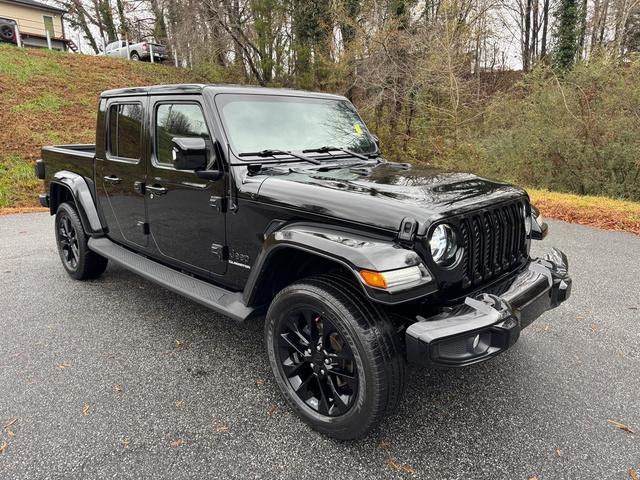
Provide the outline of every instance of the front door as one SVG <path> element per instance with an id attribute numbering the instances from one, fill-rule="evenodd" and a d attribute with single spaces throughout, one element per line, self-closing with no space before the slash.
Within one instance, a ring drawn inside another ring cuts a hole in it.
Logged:
<path id="1" fill-rule="evenodd" d="M 111 100 L 106 106 L 106 132 L 104 156 L 96 159 L 96 186 L 101 209 L 109 229 L 109 237 L 119 242 L 143 247 L 147 246 L 145 203 L 143 192 L 146 170 L 144 140 L 144 107 L 146 103 L 146 97 L 135 98 L 129 97 Z"/>
<path id="2" fill-rule="evenodd" d="M 193 171 L 176 170 L 173 166 L 172 153 L 172 137 L 203 137 L 208 147 L 209 165 L 215 169 L 218 161 L 215 156 L 213 138 L 198 96 L 184 96 L 177 100 L 173 97 L 151 97 L 152 120 L 151 125 L 152 133 L 151 159 L 147 180 L 146 193 L 151 242 L 150 248 L 163 260 L 202 275 L 225 273 L 227 263 L 223 257 L 223 248 L 226 242 L 225 229 L 225 215 L 220 206 L 225 193 L 225 180 L 210 181 L 198 178 Z"/>

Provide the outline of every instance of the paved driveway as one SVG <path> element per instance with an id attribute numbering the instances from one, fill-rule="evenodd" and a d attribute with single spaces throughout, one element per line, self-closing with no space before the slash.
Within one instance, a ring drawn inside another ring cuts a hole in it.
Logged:
<path id="1" fill-rule="evenodd" d="M 17 419 L 0 433 L 0 479 L 79 478 L 371 478 L 628 479 L 630 467 L 640 472 L 640 237 L 554 222 L 546 244 L 559 246 L 569 255 L 575 286 L 570 302 L 547 314 L 526 330 L 514 349 L 487 363 L 459 370 L 427 372 L 412 368 L 407 394 L 398 414 L 386 420 L 377 431 L 359 442 L 342 443 L 327 439 L 306 427 L 287 409 L 275 388 L 264 354 L 261 324 L 240 326 L 112 265 L 101 279 L 89 282 L 73 281 L 64 273 L 55 250 L 51 217 L 43 214 L 0 217 L 0 427 Z M 610 424 L 609 419 L 631 427 L 634 435 Z"/>

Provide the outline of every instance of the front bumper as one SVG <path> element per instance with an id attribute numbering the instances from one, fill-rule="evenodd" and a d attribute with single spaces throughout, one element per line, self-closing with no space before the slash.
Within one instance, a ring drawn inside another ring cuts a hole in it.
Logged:
<path id="1" fill-rule="evenodd" d="M 467 297 L 462 305 L 427 319 L 420 317 L 418 321 L 408 327 L 405 334 L 408 361 L 428 367 L 456 367 L 468 365 L 486 360 L 506 350 L 518 340 L 521 330 L 529 325 L 544 312 L 556 307 L 570 296 L 572 281 L 568 273 L 568 262 L 566 256 L 559 250 L 553 249 L 545 257 L 532 260 L 527 269 L 517 276 L 506 291 L 499 296 L 487 293 L 481 294 L 473 298 Z"/>

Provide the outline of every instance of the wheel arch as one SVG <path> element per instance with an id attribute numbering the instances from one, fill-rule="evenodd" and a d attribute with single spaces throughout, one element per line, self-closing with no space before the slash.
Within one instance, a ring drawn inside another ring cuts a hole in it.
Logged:
<path id="1" fill-rule="evenodd" d="M 64 171 L 60 171 L 55 174 L 50 184 L 49 191 L 49 206 L 51 215 L 55 215 L 60 203 L 69 202 L 73 203 L 77 210 L 81 220 L 85 232 L 89 235 L 100 235 L 106 233 L 99 216 L 95 202 L 85 178 L 80 175 L 72 172 Z"/>
<path id="2" fill-rule="evenodd" d="M 346 278 L 352 279 L 355 285 L 371 300 L 377 303 L 392 304 L 404 302 L 415 298 L 415 294 L 424 295 L 424 291 L 416 292 L 411 296 L 402 293 L 391 295 L 387 292 L 367 286 L 361 281 L 360 270 L 385 271 L 421 264 L 421 259 L 413 250 L 403 248 L 391 239 L 381 236 L 364 234 L 355 230 L 310 223 L 292 223 L 281 227 L 275 231 L 265 233 L 263 247 L 252 267 L 251 272 L 243 293 L 243 299 L 248 306 L 255 306 L 269 303 L 276 293 L 289 284 L 301 278 L 322 273 L 335 272 L 343 273 Z"/>

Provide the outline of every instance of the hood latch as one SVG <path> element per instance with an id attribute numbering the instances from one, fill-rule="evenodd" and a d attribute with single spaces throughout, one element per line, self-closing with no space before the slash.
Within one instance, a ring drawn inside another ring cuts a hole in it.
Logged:
<path id="1" fill-rule="evenodd" d="M 414 218 L 410 217 L 406 217 L 402 220 L 398 234 L 398 241 L 408 243 L 413 243 L 414 238 L 416 233 L 418 222 Z"/>

